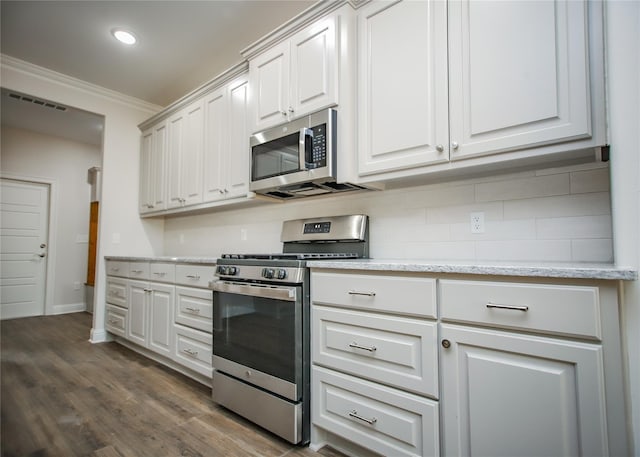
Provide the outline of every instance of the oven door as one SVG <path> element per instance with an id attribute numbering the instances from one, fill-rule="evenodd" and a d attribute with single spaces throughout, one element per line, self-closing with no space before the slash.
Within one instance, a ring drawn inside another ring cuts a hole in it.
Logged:
<path id="1" fill-rule="evenodd" d="M 292 401 L 300 401 L 303 391 L 303 295 L 301 286 L 277 286 L 225 281 L 217 281 L 213 286 L 213 365 L 214 369 L 277 394 Z"/>

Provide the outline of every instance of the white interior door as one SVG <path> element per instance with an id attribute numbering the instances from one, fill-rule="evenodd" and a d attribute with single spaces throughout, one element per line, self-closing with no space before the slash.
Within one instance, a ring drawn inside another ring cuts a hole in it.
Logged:
<path id="1" fill-rule="evenodd" d="M 6 179 L 1 179 L 0 186 L 0 319 L 6 319 L 39 315 L 44 315 L 44 309 L 49 208 L 49 186 L 45 184 L 31 183 Z"/>

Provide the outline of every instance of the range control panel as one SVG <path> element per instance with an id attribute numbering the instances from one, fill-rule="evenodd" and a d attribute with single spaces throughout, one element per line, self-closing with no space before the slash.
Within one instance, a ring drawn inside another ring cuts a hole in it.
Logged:
<path id="1" fill-rule="evenodd" d="M 319 222 L 307 223 L 304 225 L 303 234 L 320 233 L 330 233 L 331 227 L 331 222 L 328 221 L 324 222 Z"/>

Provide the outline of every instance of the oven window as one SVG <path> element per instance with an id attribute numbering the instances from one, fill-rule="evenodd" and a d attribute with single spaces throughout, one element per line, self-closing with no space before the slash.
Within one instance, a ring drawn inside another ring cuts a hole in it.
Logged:
<path id="1" fill-rule="evenodd" d="M 254 181 L 284 174 L 295 172 L 299 170 L 299 133 L 298 132 L 252 147 L 252 180 Z"/>
<path id="2" fill-rule="evenodd" d="M 302 363 L 302 316 L 300 303 L 224 292 L 214 292 L 214 324 L 213 351 L 215 355 L 296 384 L 296 370 L 300 368 Z"/>

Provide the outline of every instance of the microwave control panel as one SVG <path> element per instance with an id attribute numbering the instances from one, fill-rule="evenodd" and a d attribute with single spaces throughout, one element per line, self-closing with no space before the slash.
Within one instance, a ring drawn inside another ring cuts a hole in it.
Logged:
<path id="1" fill-rule="evenodd" d="M 306 146 L 307 148 L 307 168 L 318 168 L 326 166 L 327 152 L 326 124 L 321 124 L 312 128 L 313 133 L 313 137 L 309 138 L 310 148 L 308 143 Z"/>

